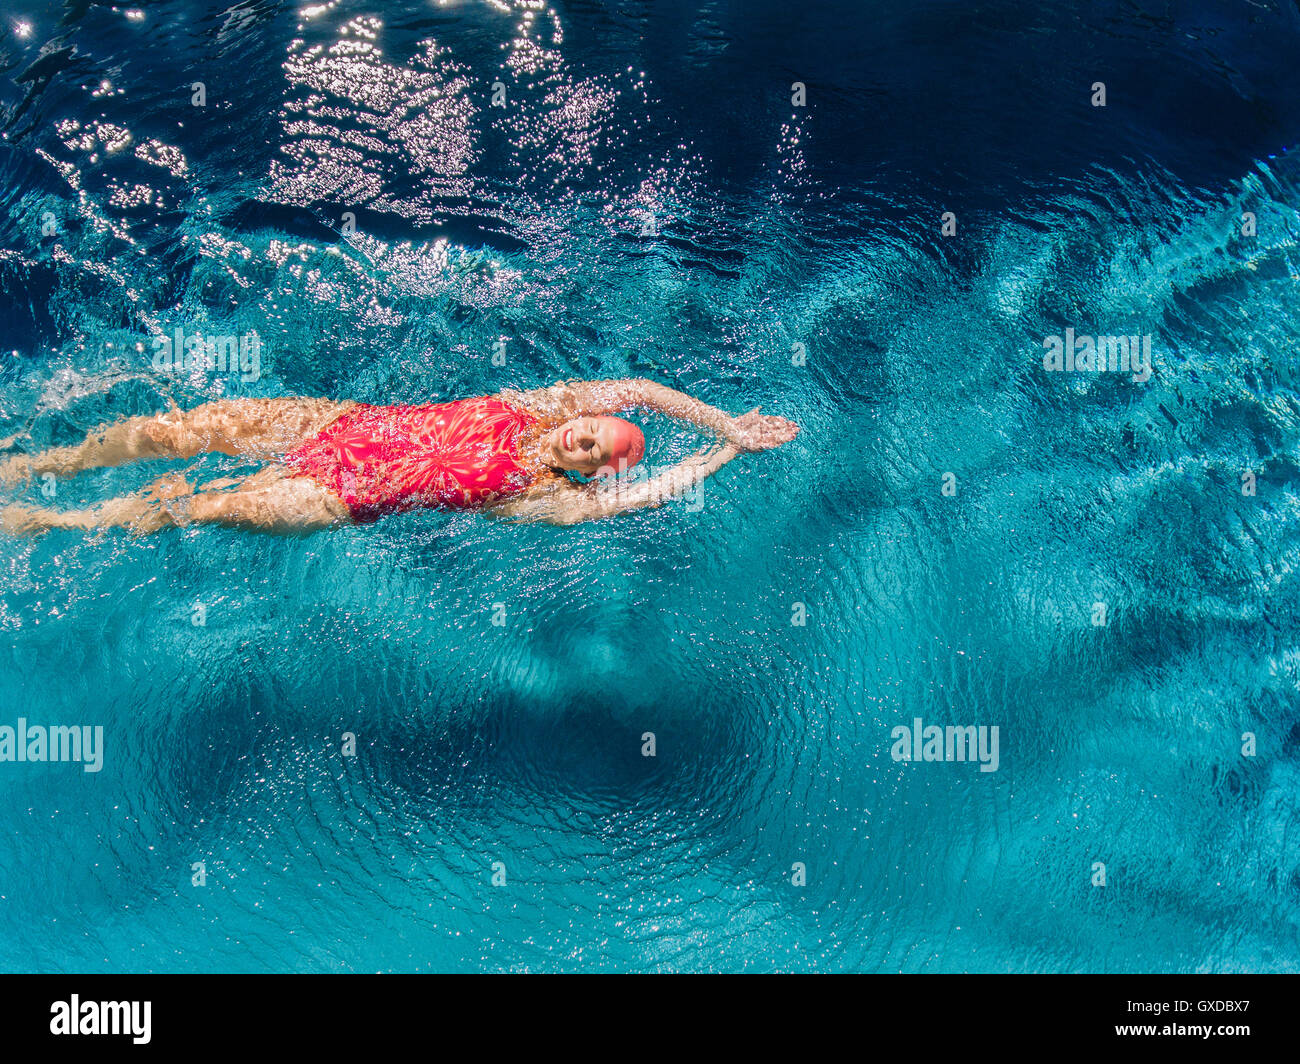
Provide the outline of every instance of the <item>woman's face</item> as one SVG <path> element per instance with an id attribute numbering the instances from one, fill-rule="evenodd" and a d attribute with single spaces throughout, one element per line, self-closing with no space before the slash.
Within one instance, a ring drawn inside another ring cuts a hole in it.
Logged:
<path id="1" fill-rule="evenodd" d="M 603 416 L 597 417 L 588 416 L 572 419 L 555 428 L 542 439 L 542 455 L 547 464 L 559 469 L 576 471 L 586 476 L 594 476 L 604 465 L 617 466 L 617 460 L 610 461 L 619 441 L 621 419 Z"/>

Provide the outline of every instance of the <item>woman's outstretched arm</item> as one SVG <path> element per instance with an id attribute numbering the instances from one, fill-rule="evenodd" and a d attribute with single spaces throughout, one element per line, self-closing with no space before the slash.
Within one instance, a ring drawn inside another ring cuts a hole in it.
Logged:
<path id="1" fill-rule="evenodd" d="M 736 417 L 686 394 L 647 379 L 634 378 L 620 380 L 558 383 L 552 387 L 521 392 L 502 392 L 502 398 L 523 406 L 541 415 L 565 420 L 576 417 L 606 415 L 638 406 L 690 422 L 734 444 L 739 451 L 762 450 L 789 441 L 798 431 L 798 427 L 783 417 L 759 414 L 759 407 Z"/>
<path id="2" fill-rule="evenodd" d="M 635 378 L 609 381 L 580 381 L 560 383 L 551 387 L 516 393 L 503 393 L 504 398 L 511 399 L 539 413 L 564 418 L 607 415 L 634 407 L 644 408 L 686 421 L 724 437 L 728 425 L 733 419 L 726 412 L 681 392 L 647 379 Z"/>
<path id="3" fill-rule="evenodd" d="M 617 478 L 585 484 L 578 484 L 562 479 L 496 505 L 488 511 L 496 515 L 522 521 L 569 525 L 663 504 L 671 499 L 684 496 L 737 455 L 739 451 L 729 442 L 706 451 L 702 451 L 649 479 L 641 480 Z"/>

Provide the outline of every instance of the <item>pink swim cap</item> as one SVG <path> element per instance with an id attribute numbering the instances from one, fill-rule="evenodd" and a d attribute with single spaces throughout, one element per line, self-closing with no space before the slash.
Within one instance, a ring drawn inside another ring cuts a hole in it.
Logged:
<path id="1" fill-rule="evenodd" d="M 612 451 L 605 464 L 620 471 L 633 466 L 641 461 L 645 453 L 645 439 L 643 433 L 639 427 L 621 418 L 609 418 L 611 425 Z"/>

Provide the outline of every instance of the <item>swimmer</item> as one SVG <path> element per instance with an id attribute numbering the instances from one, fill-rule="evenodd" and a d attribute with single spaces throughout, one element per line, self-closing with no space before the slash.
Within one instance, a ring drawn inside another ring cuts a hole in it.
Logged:
<path id="1" fill-rule="evenodd" d="M 388 514 L 420 507 L 476 509 L 504 518 L 568 525 L 655 505 L 686 492 L 741 453 L 767 450 L 792 440 L 799 430 L 792 421 L 754 411 L 735 417 L 684 394 L 646 379 L 577 382 L 429 405 L 379 406 L 314 398 L 218 400 L 189 410 L 125 419 L 91 433 L 82 443 L 0 461 L 0 485 L 17 486 L 34 476 L 61 475 L 138 460 L 191 457 L 211 451 L 266 462 L 265 467 L 247 478 L 215 480 L 197 489 L 180 474 L 165 476 L 141 492 L 72 512 L 14 504 L 0 510 L 0 529 L 15 534 L 36 534 L 51 529 L 127 528 L 140 535 L 175 525 L 214 524 L 281 534 L 302 534 L 337 525 L 368 523 Z M 609 479 L 642 461 L 645 438 L 639 427 L 613 413 L 637 406 L 686 421 L 715 435 L 719 442 L 651 478 L 632 482 Z M 568 471 L 599 479 L 582 484 L 567 477 Z"/>

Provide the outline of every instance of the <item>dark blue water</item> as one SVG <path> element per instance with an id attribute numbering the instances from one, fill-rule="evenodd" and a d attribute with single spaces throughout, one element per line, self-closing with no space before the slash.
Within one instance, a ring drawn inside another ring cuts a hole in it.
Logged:
<path id="1" fill-rule="evenodd" d="M 1299 11 L 1294 3 L 734 3 L 436 0 L 318 4 L 19 5 L 0 25 L 0 432 L 20 451 L 75 441 L 103 421 L 224 396 L 326 395 L 375 402 L 441 400 L 574 378 L 649 376 L 737 413 L 759 405 L 804 427 L 790 446 L 733 462 L 686 503 L 577 528 L 505 527 L 471 514 L 417 513 L 292 541 L 201 527 L 139 539 L 117 532 L 0 541 L 0 721 L 103 726 L 104 767 L 0 762 L 0 968 L 7 970 L 1296 970 L 1300 965 L 1300 750 L 1295 350 L 1300 339 Z M 179 329 L 262 340 L 260 373 L 162 372 L 151 361 L 154 337 Z M 1149 337 L 1153 376 L 1044 370 L 1044 341 L 1066 333 Z M 999 728 L 999 766 L 894 759 L 894 728 L 923 724 Z M 48 506 L 79 507 L 144 485 L 164 464 L 62 480 Z M 650 417 L 650 463 L 667 465 L 699 444 L 693 432 Z M 194 471 L 233 474 L 249 468 L 215 456 Z"/>

